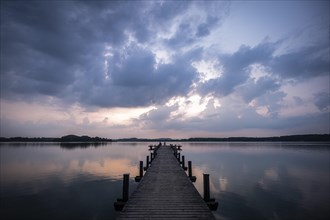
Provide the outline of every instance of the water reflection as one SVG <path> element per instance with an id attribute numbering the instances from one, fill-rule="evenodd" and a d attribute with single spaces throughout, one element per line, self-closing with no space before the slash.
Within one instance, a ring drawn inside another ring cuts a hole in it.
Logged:
<path id="1" fill-rule="evenodd" d="M 141 148 L 136 148 L 137 144 L 118 144 L 114 145 L 75 143 L 66 144 L 50 143 L 22 143 L 18 144 L 12 143 L 1 144 L 0 189 L 1 205 L 0 213 L 2 218 L 7 219 L 113 219 L 117 214 L 114 210 L 112 204 L 121 194 L 122 174 L 129 172 L 132 178 L 138 173 L 137 165 L 139 160 L 142 159 L 147 151 L 145 143 Z M 136 188 L 136 183 L 131 180 L 130 189 L 131 192 Z"/>
<path id="2" fill-rule="evenodd" d="M 211 189 L 219 203 L 219 208 L 216 214 L 220 220 L 222 218 L 229 219 L 327 219 L 330 217 L 329 212 L 329 149 L 326 144 L 315 145 L 314 143 L 303 144 L 301 148 L 295 143 L 288 143 L 288 147 L 285 143 L 249 143 L 202 143 L 198 146 L 195 142 L 184 149 L 197 166 L 194 170 L 198 177 L 196 185 L 200 193 L 202 193 L 201 173 L 208 171 L 211 175 Z"/>
<path id="3" fill-rule="evenodd" d="M 85 142 L 61 142 L 60 145 L 61 148 L 69 149 L 80 148 L 96 147 L 107 146 L 108 143 L 104 142 L 97 142 L 93 143 Z"/>
<path id="4" fill-rule="evenodd" d="M 114 219 L 117 214 L 114 210 L 112 204 L 116 199 L 121 197 L 122 173 L 131 173 L 130 194 L 137 186 L 133 179 L 138 173 L 138 164 L 140 160 L 145 161 L 145 156 L 149 154 L 147 146 L 151 143 L 109 143 L 105 145 L 66 145 L 55 143 L 10 143 L 1 145 L 0 187 L 1 205 L 0 214 L 6 219 Z M 199 192 L 203 194 L 203 173 L 210 173 L 210 181 L 211 197 L 215 197 L 219 203 L 219 208 L 214 214 L 220 219 L 326 219 L 330 218 L 329 209 L 329 148 L 324 144 L 302 143 L 263 143 L 181 143 L 186 160 L 191 160 L 193 165 L 193 173 L 197 178 L 195 185 Z"/>

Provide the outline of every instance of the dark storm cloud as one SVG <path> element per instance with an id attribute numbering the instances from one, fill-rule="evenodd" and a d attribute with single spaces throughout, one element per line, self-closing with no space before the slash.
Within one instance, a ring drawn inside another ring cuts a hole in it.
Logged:
<path id="1" fill-rule="evenodd" d="M 163 123 L 170 117 L 171 112 L 176 111 L 178 107 L 177 105 L 169 106 L 164 106 L 166 105 L 159 107 L 158 109 L 154 109 L 148 112 L 141 115 L 139 119 L 140 120 L 141 120 L 145 123 L 144 126 L 151 126 L 154 128 L 156 128 L 156 126 L 162 126 L 162 127 L 167 123 Z"/>
<path id="2" fill-rule="evenodd" d="M 1 46 L 2 50 L 1 75 L 8 85 L 2 90 L 13 90 L 10 92 L 15 93 L 15 86 L 9 84 L 13 83 L 20 84 L 20 86 L 29 88 L 44 82 L 57 84 L 59 89 L 55 89 L 51 95 L 57 96 L 59 91 L 64 87 L 68 87 L 77 80 L 76 75 L 81 72 L 85 73 L 84 77 L 90 78 L 90 75 L 100 77 L 103 70 L 103 56 L 105 44 L 111 44 L 112 47 L 119 47 L 126 42 L 128 36 L 124 33 L 128 29 L 143 31 L 143 26 L 138 15 L 141 10 L 136 4 L 132 4 L 115 2 L 104 2 L 74 1 L 76 2 L 64 1 L 39 2 L 31 1 L 27 2 L 13 1 L 2 3 L 1 11 Z M 43 90 L 39 90 L 35 86 L 35 93 L 46 94 Z M 12 79 L 13 77 L 21 79 L 24 83 Z M 78 88 L 83 91 L 86 88 Z M 30 80 L 33 86 L 29 84 Z"/>
<path id="3" fill-rule="evenodd" d="M 207 52 L 207 48 L 192 49 L 201 38 L 209 36 L 215 27 L 220 25 L 228 7 L 221 2 L 213 1 L 207 3 L 183 1 L 175 2 L 170 1 L 158 2 L 141 1 L 137 2 L 127 1 L 1 1 L 1 97 L 8 99 L 27 99 L 45 95 L 59 98 L 66 102 L 78 102 L 84 105 L 93 105 L 107 107 L 123 106 L 130 107 L 164 103 L 173 96 L 186 96 L 198 78 L 196 71 L 191 65 L 192 61 L 200 61 Z M 236 91 L 240 91 L 244 100 L 248 102 L 264 93 L 277 93 L 282 79 L 296 79 L 301 80 L 328 73 L 329 62 L 325 55 L 329 49 L 328 45 L 307 46 L 303 49 L 277 56 L 273 55 L 281 43 L 263 42 L 254 47 L 242 46 L 234 54 L 220 54 L 217 58 L 224 70 L 221 76 L 197 85 L 198 92 L 202 95 L 211 94 L 218 96 L 226 96 Z M 250 78 L 250 64 L 261 64 L 269 69 L 273 76 L 252 82 Z M 150 48 L 156 45 L 172 54 L 172 63 L 156 63 L 156 53 Z M 110 48 L 111 56 L 104 56 L 108 52 L 106 48 Z"/>
<path id="4" fill-rule="evenodd" d="M 173 37 L 172 37 L 166 41 L 166 43 L 170 48 L 182 47 L 193 44 L 193 43 L 197 42 L 200 38 L 208 36 L 211 32 L 214 26 L 218 24 L 220 19 L 216 17 L 214 17 L 208 16 L 205 22 L 203 22 L 197 25 L 197 27 L 195 23 L 188 20 L 179 25 L 179 26 Z"/>
<path id="5" fill-rule="evenodd" d="M 264 95 L 268 92 L 272 92 L 277 91 L 280 87 L 281 86 L 275 79 L 265 76 L 263 76 L 256 80 L 252 79 L 249 79 L 245 84 L 238 88 L 238 93 L 242 96 L 244 100 L 248 103 L 254 99 L 255 98 Z"/>
<path id="6" fill-rule="evenodd" d="M 191 85 L 196 77 L 196 70 L 190 64 L 193 58 L 198 57 L 201 52 L 199 49 L 191 51 L 177 57 L 177 62 L 168 64 L 159 64 L 157 68 L 154 67 L 156 64 L 153 54 L 149 51 L 133 45 L 130 50 L 124 52 L 125 56 L 120 53 L 115 55 L 109 59 L 110 64 L 109 71 L 110 80 L 100 87 L 95 87 L 90 90 L 92 92 L 85 97 L 81 97 L 82 100 L 87 98 L 90 104 L 102 106 L 120 106 L 124 107 L 137 106 L 142 106 L 156 104 L 161 104 L 167 101 L 171 97 L 179 95 L 185 96 L 189 91 Z"/>
<path id="7" fill-rule="evenodd" d="M 274 54 L 281 45 L 281 41 L 279 41 L 274 43 L 264 42 L 254 47 L 242 46 L 235 53 L 231 54 L 220 55 L 218 58 L 219 63 L 222 65 L 224 70 L 221 76 L 217 78 L 209 80 L 199 86 L 199 92 L 204 95 L 210 93 L 221 97 L 226 96 L 236 91 L 236 88 L 239 88 L 239 93 L 243 96 L 244 100 L 248 102 L 259 95 L 261 95 L 268 91 L 272 92 L 280 89 L 283 80 L 294 80 L 294 82 L 301 82 L 315 77 L 329 74 L 329 61 L 328 57 L 329 45 L 317 45 L 307 46 L 299 50 L 290 52 L 276 56 Z M 255 82 L 250 78 L 250 67 L 254 64 L 259 64 L 267 68 L 271 75 L 271 77 L 263 77 Z"/>
<path id="8" fill-rule="evenodd" d="M 115 56 L 109 59 L 110 66 L 109 73 L 111 76 L 112 83 L 119 86 L 131 87 L 138 86 L 145 86 L 155 82 L 152 78 L 154 69 L 155 61 L 154 55 L 149 50 L 143 49 L 136 46 L 125 49 L 125 55 L 116 52 Z"/>
<path id="9" fill-rule="evenodd" d="M 191 24 L 189 23 L 182 23 L 184 24 L 180 24 L 178 29 L 174 37 L 170 38 L 167 43 L 167 45 L 173 48 L 178 47 L 182 47 L 186 45 L 189 45 L 195 42 L 196 39 L 194 37 L 191 33 L 193 32 L 193 28 Z"/>
<path id="10" fill-rule="evenodd" d="M 75 81 L 75 72 L 84 66 L 85 57 L 94 52 L 89 45 L 95 42 L 89 44 L 82 39 L 81 35 L 77 34 L 82 27 L 81 23 L 71 17 L 75 15 L 76 7 L 69 2 L 63 2 L 59 5 L 56 1 L 50 2 L 20 2 L 15 1 L 2 3 L 1 12 L 1 49 L 2 47 L 1 77 L 3 81 L 2 94 L 13 94 L 18 93 L 28 99 L 30 94 L 36 94 L 57 96 L 61 96 L 62 91 Z"/>
<path id="11" fill-rule="evenodd" d="M 329 44 L 322 44 L 320 45 L 316 45 L 305 47 L 298 51 L 282 55 L 275 57 L 269 61 L 269 64 L 275 74 L 278 74 L 281 78 L 290 79 L 295 79 L 299 81 L 312 78 L 317 76 L 329 74 Z"/>
<path id="12" fill-rule="evenodd" d="M 177 52 L 173 63 L 167 64 L 159 64 L 156 69 L 155 56 L 147 46 L 154 43 L 159 31 L 169 31 L 175 19 L 185 14 L 193 3 L 189 2 L 141 2 L 93 1 L 52 1 L 48 2 L 36 1 L 8 1 L 1 4 L 1 97 L 8 99 L 28 99 L 44 95 L 60 98 L 64 101 L 105 106 L 141 106 L 157 102 L 161 103 L 165 100 L 176 95 L 184 95 L 189 89 L 197 73 L 191 66 L 191 60 L 199 58 L 202 51 L 192 50 L 181 53 L 180 48 L 175 48 Z M 211 27 L 215 25 L 220 19 L 210 15 L 206 20 L 201 20 L 194 24 L 184 21 L 179 24 L 180 27 L 171 38 L 158 43 L 166 45 L 166 41 L 171 41 L 176 45 L 185 46 L 192 42 L 187 41 L 186 36 L 190 34 L 194 37 L 196 31 L 205 36 Z M 106 47 L 110 47 L 114 57 L 105 57 Z M 108 73 L 105 66 L 105 61 L 108 61 Z M 136 42 L 129 43 L 132 36 Z M 106 74 L 110 75 L 110 79 L 106 80 Z"/>
<path id="13" fill-rule="evenodd" d="M 220 77 L 210 80 L 206 82 L 200 86 L 200 90 L 203 94 L 212 93 L 220 96 L 224 96 L 228 95 L 234 91 L 235 87 L 244 83 L 249 79 L 249 73 L 248 69 L 249 65 L 256 63 L 267 63 L 271 57 L 274 50 L 274 45 L 270 43 L 263 43 L 253 48 L 244 45 L 240 47 L 238 51 L 230 55 L 226 54 L 219 56 L 218 61 L 223 65 L 224 69 L 223 73 Z"/>
<path id="14" fill-rule="evenodd" d="M 200 24 L 197 28 L 196 36 L 198 37 L 202 37 L 206 36 L 210 34 L 210 30 L 214 27 L 213 26 L 217 24 L 219 20 L 217 17 L 208 16 L 207 21 L 204 23 Z"/>
<path id="15" fill-rule="evenodd" d="M 330 109 L 330 94 L 325 92 L 321 92 L 321 93 L 314 94 L 314 103 L 318 108 L 321 111 L 326 111 Z"/>

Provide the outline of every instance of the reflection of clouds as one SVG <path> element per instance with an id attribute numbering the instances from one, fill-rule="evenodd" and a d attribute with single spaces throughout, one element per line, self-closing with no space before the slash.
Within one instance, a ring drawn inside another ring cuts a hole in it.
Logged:
<path id="1" fill-rule="evenodd" d="M 264 190 L 267 190 L 268 189 L 268 185 L 267 184 L 263 178 L 262 178 L 258 180 L 256 186 Z"/>
<path id="2" fill-rule="evenodd" d="M 299 198 L 305 207 L 310 207 L 311 204 L 320 204 L 318 205 L 313 205 L 316 207 L 322 207 L 322 204 L 327 203 L 329 200 L 328 196 L 330 191 L 329 188 L 329 180 L 330 178 L 326 170 L 315 169 L 311 168 L 303 167 L 291 166 L 284 169 L 282 167 L 281 173 L 274 168 L 266 169 L 264 172 L 264 176 L 260 178 L 257 182 L 257 187 L 268 192 L 276 193 L 284 195 L 290 195 L 289 197 L 295 193 L 299 192 L 301 194 L 301 198 Z"/>
<path id="3" fill-rule="evenodd" d="M 249 204 L 245 197 L 239 194 L 232 192 L 225 191 L 221 193 L 219 201 L 219 208 L 217 212 L 220 214 L 221 218 L 218 219 L 229 219 L 233 220 L 250 219 L 257 220 L 266 219 L 259 211 L 259 210 Z"/>
<path id="4" fill-rule="evenodd" d="M 132 162 L 128 159 L 106 159 L 103 161 L 103 165 L 96 161 L 92 161 L 86 160 L 82 168 L 82 172 L 84 173 L 88 173 L 97 176 L 105 177 L 109 177 L 112 179 L 122 179 L 122 175 L 125 173 L 130 173 L 132 177 L 136 175 L 137 175 L 137 168 L 136 166 L 132 166 Z"/>
<path id="5" fill-rule="evenodd" d="M 274 181 L 278 180 L 278 172 L 274 169 L 276 168 L 272 168 L 265 170 L 264 174 L 266 178 L 267 178 Z"/>
<path id="6" fill-rule="evenodd" d="M 187 143 L 183 143 L 183 152 L 187 160 L 193 160 L 193 174 L 198 178 L 194 185 L 203 197 L 203 173 L 210 173 L 210 183 L 211 197 L 215 197 L 219 202 L 220 207 L 216 213 L 231 219 L 242 219 L 246 216 L 260 217 L 261 213 L 269 219 L 281 218 L 287 214 L 300 213 L 306 213 L 305 209 L 322 214 L 328 214 L 327 208 L 329 203 L 329 163 L 328 154 L 318 150 L 308 151 L 295 150 L 291 148 L 266 147 L 263 149 L 239 143 L 237 145 L 245 146 L 223 147 L 222 143 L 217 143 L 208 148 L 206 144 L 197 143 L 193 146 Z M 41 147 L 1 148 L 1 158 L 0 175 L 1 187 L 32 187 L 36 192 L 51 185 L 46 181 L 59 181 L 70 186 L 76 182 L 81 182 L 93 180 L 118 180 L 118 192 L 121 192 L 122 173 L 130 173 L 132 178 L 137 175 L 139 160 L 145 161 L 145 156 L 149 155 L 148 147 L 149 143 L 113 143 L 107 147 L 65 150 L 58 147 Z M 241 209 L 241 214 L 236 211 Z M 259 152 L 265 152 L 262 156 Z"/>
<path id="7" fill-rule="evenodd" d="M 149 155 L 148 148 L 149 143 L 113 143 L 101 148 L 76 148 L 69 151 L 61 149 L 58 144 L 54 144 L 49 147 L 45 145 L 41 147 L 28 143 L 25 148 L 9 147 L 1 147 L 1 156 L 0 177 L 1 187 L 9 187 L 15 185 L 28 189 L 29 188 L 41 189 L 50 187 L 50 181 L 60 181 L 67 185 L 80 178 L 84 178 L 84 181 L 89 181 L 97 179 L 117 180 L 121 180 L 124 173 L 130 173 L 132 178 L 138 173 L 138 168 L 139 160 L 145 160 L 145 156 Z"/>
<path id="8" fill-rule="evenodd" d="M 329 214 L 329 209 L 324 210 L 324 204 L 329 203 L 329 199 L 330 189 L 329 190 L 330 181 L 329 170 L 314 169 L 310 169 L 297 167 L 288 167 L 288 172 L 292 176 L 298 180 L 296 184 L 299 189 L 304 193 L 302 201 L 305 207 L 310 207 L 311 204 L 313 204 L 314 208 L 318 210 L 318 212 L 322 213 L 328 212 Z"/>
<path id="9" fill-rule="evenodd" d="M 45 175 L 54 174 L 62 171 L 64 166 L 63 164 L 50 163 L 46 164 L 41 164 L 37 162 L 27 161 L 23 161 L 20 163 L 15 162 L 7 164 L 6 163 L 5 168 L 2 164 L 1 169 L 1 183 L 10 183 L 20 181 L 29 181 L 32 179 L 37 179 L 42 176 Z"/>
<path id="10" fill-rule="evenodd" d="M 86 160 L 83 161 L 79 160 L 72 160 L 67 162 L 67 165 L 60 163 L 53 163 L 33 162 L 29 161 L 20 163 L 15 162 L 15 163 L 6 164 L 6 168 L 1 170 L 1 183 L 6 184 L 10 184 L 16 182 L 26 182 L 37 179 L 45 179 L 50 176 L 56 175 L 65 182 L 68 183 L 79 174 L 84 174 L 91 175 L 95 177 L 102 177 L 106 179 L 121 179 L 124 173 L 130 173 L 132 177 L 138 174 L 137 165 L 133 165 L 132 161 L 126 158 L 117 159 L 106 158 L 102 162 L 98 161 Z"/>
<path id="11" fill-rule="evenodd" d="M 203 174 L 206 173 L 210 173 L 208 168 L 206 167 L 194 167 L 193 170 L 193 175 L 197 177 L 197 179 L 195 183 L 194 184 L 199 193 L 203 196 Z M 215 193 L 219 193 L 220 191 L 221 183 L 219 182 L 220 183 L 213 182 L 217 180 L 218 180 L 215 175 L 210 174 L 210 191 L 211 197 L 214 197 Z M 217 187 L 218 186 L 220 187 Z"/>
<path id="12" fill-rule="evenodd" d="M 110 143 L 106 146 L 101 148 L 76 148 L 69 151 L 61 149 L 58 144 L 47 147 L 44 144 L 43 147 L 35 146 L 31 143 L 27 143 L 24 148 L 6 147 L 1 147 L 1 164 L 0 168 L 1 182 L 3 184 L 30 182 L 37 179 L 41 179 L 53 176 L 61 179 L 68 183 L 76 175 L 85 174 L 103 177 L 109 179 L 116 179 L 124 173 L 130 173 L 132 177 L 138 173 L 138 166 L 139 160 L 145 160 L 145 156 L 149 155 L 148 148 L 148 143 Z"/>
<path id="13" fill-rule="evenodd" d="M 263 171 L 263 175 L 258 179 L 256 183 L 257 183 L 256 186 L 264 190 L 282 190 L 286 188 L 281 187 L 281 184 L 285 184 L 289 185 L 291 182 L 289 181 L 293 181 L 292 177 L 289 175 L 288 174 L 287 168 L 282 167 L 281 170 L 276 169 L 278 168 L 273 167 L 266 169 Z"/>
<path id="14" fill-rule="evenodd" d="M 184 152 L 188 157 L 192 159 L 195 165 L 194 169 L 197 180 L 196 186 L 201 194 L 203 193 L 202 173 L 210 173 L 211 187 L 211 196 L 215 197 L 220 203 L 220 208 L 217 212 L 222 216 L 235 216 L 238 210 L 243 208 L 242 214 L 235 219 L 243 219 L 247 216 L 252 216 L 256 213 L 256 218 L 251 217 L 251 219 L 258 219 L 259 214 L 268 219 L 314 219 L 310 216 L 328 216 L 323 219 L 328 219 L 329 213 L 328 209 L 330 188 L 329 187 L 330 182 L 329 171 L 329 151 L 319 147 L 314 143 L 202 143 L 187 144 L 183 145 Z M 241 203 L 236 203 L 242 199 L 246 200 Z M 221 194 L 214 194 L 218 189 Z M 236 200 L 236 196 L 243 197 Z"/>
<path id="15" fill-rule="evenodd" d="M 308 179 L 314 181 L 316 180 L 322 182 L 326 183 L 327 181 L 329 184 L 329 169 L 327 170 L 313 169 L 301 168 L 292 166 L 288 168 L 288 172 L 293 176 L 300 179 Z"/>
<path id="16" fill-rule="evenodd" d="M 228 181 L 229 180 L 225 177 L 220 176 L 219 180 L 220 184 L 220 190 L 222 191 L 226 191 L 227 189 Z"/>
<path id="17" fill-rule="evenodd" d="M 184 143 L 184 150 L 193 153 L 238 153 L 248 155 L 267 154 L 271 153 L 278 152 L 278 148 L 282 147 L 280 143 L 271 143 L 271 146 L 269 143 L 263 142 L 203 142 L 199 142 L 197 143 Z"/>

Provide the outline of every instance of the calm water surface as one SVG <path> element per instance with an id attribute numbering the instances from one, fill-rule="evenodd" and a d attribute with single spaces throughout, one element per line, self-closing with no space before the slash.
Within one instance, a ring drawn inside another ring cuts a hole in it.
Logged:
<path id="1" fill-rule="evenodd" d="M 116 199 L 121 197 L 122 179 L 122 173 L 130 173 L 131 178 L 130 187 L 130 194 L 137 186 L 133 179 L 138 173 L 138 163 L 148 155 L 147 146 L 151 143 L 111 143 L 104 145 L 61 145 L 57 143 L 1 143 L 0 148 L 1 157 L 0 176 L 0 219 L 115 219 L 118 213 L 113 209 L 113 203 Z M 193 162 L 193 174 L 197 176 L 196 188 L 202 195 L 202 173 L 209 173 L 211 178 L 211 194 L 219 203 L 219 209 L 213 214 L 219 219 L 233 220 L 238 219 L 270 219 L 274 220 L 283 219 L 329 219 L 330 194 L 329 189 L 329 156 L 330 152 L 329 143 L 181 143 L 183 147 L 182 155 Z"/>

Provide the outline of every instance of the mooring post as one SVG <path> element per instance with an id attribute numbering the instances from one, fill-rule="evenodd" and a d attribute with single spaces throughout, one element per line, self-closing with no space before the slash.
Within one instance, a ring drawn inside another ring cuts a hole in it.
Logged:
<path id="1" fill-rule="evenodd" d="M 150 152 L 150 164 L 152 162 L 153 158 L 153 154 L 154 153 Z"/>
<path id="2" fill-rule="evenodd" d="M 129 192 L 129 174 L 123 174 L 123 184 L 122 199 L 118 199 L 116 200 L 118 201 L 114 202 L 114 206 L 116 211 L 121 211 L 125 205 L 128 200 Z"/>
<path id="3" fill-rule="evenodd" d="M 124 174 L 123 177 L 123 190 L 122 194 L 123 198 L 123 201 L 126 202 L 128 201 L 129 191 L 129 174 Z"/>
<path id="4" fill-rule="evenodd" d="M 203 178 L 204 194 L 204 200 L 208 206 L 210 210 L 217 210 L 218 206 L 218 201 L 217 203 L 213 197 L 211 200 L 210 196 L 210 192 L 209 179 L 209 174 L 203 174 Z"/>
<path id="5" fill-rule="evenodd" d="M 190 179 L 192 176 L 192 165 L 191 161 L 188 161 L 188 173 Z"/>
<path id="6" fill-rule="evenodd" d="M 140 167 L 139 174 L 142 178 L 143 176 L 143 161 L 140 161 Z"/>
<path id="7" fill-rule="evenodd" d="M 139 176 L 136 176 L 135 179 L 136 182 L 140 182 L 141 178 L 142 180 L 143 174 L 143 161 L 140 161 L 139 168 Z"/>
<path id="8" fill-rule="evenodd" d="M 181 162 L 180 161 L 180 157 L 181 157 L 180 153 L 177 153 L 177 158 L 179 162 L 180 164 Z"/>
<path id="9" fill-rule="evenodd" d="M 146 156 L 146 167 L 144 167 L 145 172 L 149 167 L 149 156 Z"/>
<path id="10" fill-rule="evenodd" d="M 187 170 L 187 167 L 185 165 L 185 157 L 186 156 L 182 155 L 182 168 L 185 170 Z"/>
<path id="11" fill-rule="evenodd" d="M 188 161 L 188 175 L 191 181 L 194 182 L 196 181 L 196 176 L 192 176 L 192 162 L 190 161 Z"/>
<path id="12" fill-rule="evenodd" d="M 203 183 L 204 201 L 206 201 L 206 202 L 210 200 L 210 196 L 209 181 L 209 174 L 203 174 Z"/>

